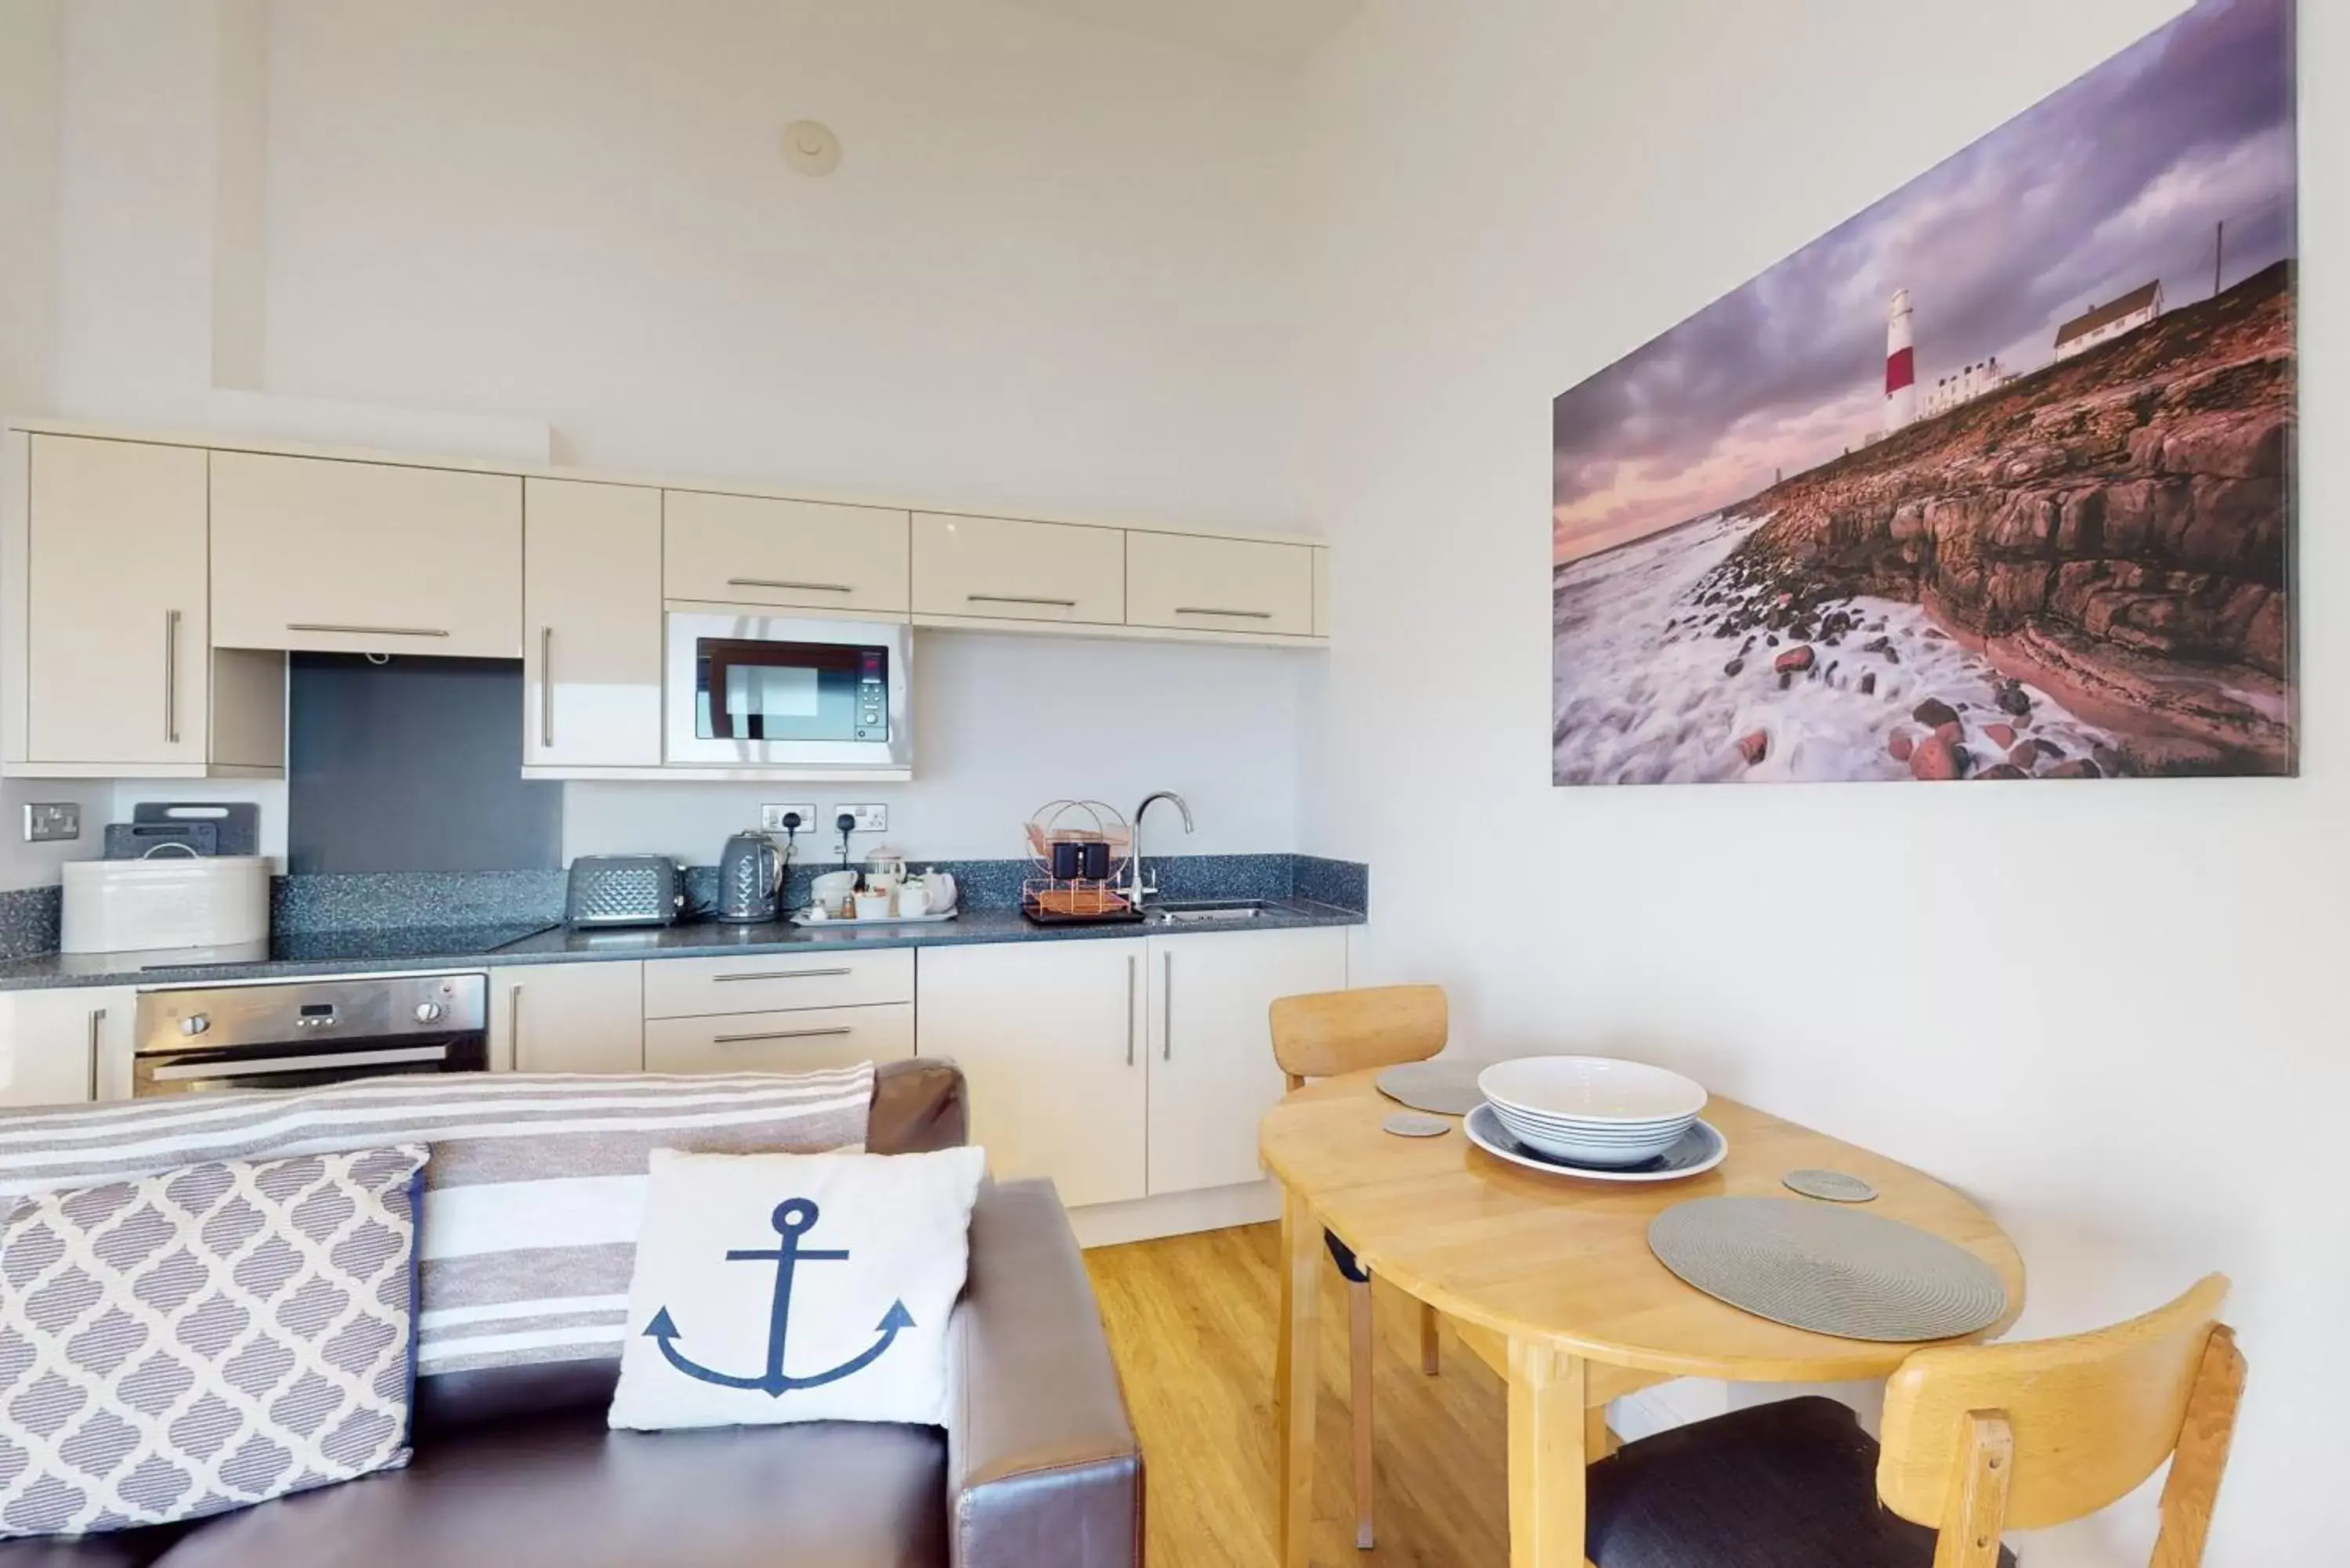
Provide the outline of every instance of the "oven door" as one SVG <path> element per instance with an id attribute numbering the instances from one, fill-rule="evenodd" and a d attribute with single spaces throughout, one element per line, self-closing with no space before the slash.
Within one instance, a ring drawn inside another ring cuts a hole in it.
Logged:
<path id="1" fill-rule="evenodd" d="M 316 1040 L 140 1053 L 134 1057 L 132 1096 L 137 1098 L 225 1089 L 289 1090 L 390 1075 L 487 1071 L 486 1035 L 474 1031 L 435 1035 L 405 1034 L 376 1040 L 341 1040 L 327 1045 Z"/>
<path id="2" fill-rule="evenodd" d="M 908 711 L 910 630 L 899 624 L 705 610 L 670 612 L 666 618 L 664 759 L 669 763 L 731 767 L 910 768 L 911 738 Z"/>

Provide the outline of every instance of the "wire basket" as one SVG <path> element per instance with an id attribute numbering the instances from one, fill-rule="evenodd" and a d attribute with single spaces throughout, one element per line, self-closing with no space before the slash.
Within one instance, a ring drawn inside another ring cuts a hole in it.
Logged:
<path id="1" fill-rule="evenodd" d="M 1022 913 L 1036 923 L 1097 923 L 1138 920 L 1142 917 L 1121 888 L 1131 882 L 1133 834 L 1130 826 L 1116 809 L 1096 800 L 1056 800 L 1036 812 L 1024 826 L 1034 868 L 1023 885 Z"/>

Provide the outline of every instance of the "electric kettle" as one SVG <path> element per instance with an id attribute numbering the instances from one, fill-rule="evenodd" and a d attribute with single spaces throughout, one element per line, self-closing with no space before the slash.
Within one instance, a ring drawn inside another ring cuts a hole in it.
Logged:
<path id="1" fill-rule="evenodd" d="M 712 917 L 719 921 L 733 923 L 762 923 L 774 921 L 777 913 L 777 896 L 787 861 L 770 837 L 759 832 L 742 832 L 728 838 L 719 863 L 718 890 Z"/>

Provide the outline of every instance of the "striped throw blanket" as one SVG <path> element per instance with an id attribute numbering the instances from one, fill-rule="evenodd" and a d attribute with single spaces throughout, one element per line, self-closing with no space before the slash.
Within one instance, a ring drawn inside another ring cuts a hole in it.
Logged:
<path id="1" fill-rule="evenodd" d="M 21 1196 L 151 1175 L 207 1160 L 267 1159 L 411 1143 L 430 1144 L 420 1252 L 419 1373 L 430 1374 L 565 1360 L 618 1358 L 626 1331 L 626 1302 L 653 1147 L 704 1152 L 815 1151 L 860 1145 L 866 1136 L 874 1068 L 865 1065 L 799 1075 L 597 1076 L 513 1074 L 390 1077 L 307 1090 L 176 1096 L 130 1103 L 0 1113 L 0 1210 Z"/>

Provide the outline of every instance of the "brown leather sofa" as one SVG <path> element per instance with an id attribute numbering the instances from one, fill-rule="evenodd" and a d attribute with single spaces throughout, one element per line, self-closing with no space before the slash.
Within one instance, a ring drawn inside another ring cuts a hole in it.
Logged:
<path id="1" fill-rule="evenodd" d="M 613 1366 L 452 1374 L 420 1379 L 413 1459 L 408 1468 L 198 1521 L 79 1539 L 0 1542 L 0 1568 L 1136 1568 L 1141 1558 L 1142 1465 L 1087 1280 L 1064 1212 L 1049 1182 L 991 1184 L 972 1216 L 970 1278 L 952 1328 L 952 1422 L 946 1429 L 842 1423 L 647 1434 L 608 1431 L 604 1417 L 616 1378 Z M 968 1130 L 962 1078 L 951 1064 L 911 1061 L 885 1066 L 879 1076 L 868 1147 L 878 1152 L 914 1152 L 962 1144 Z"/>

